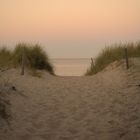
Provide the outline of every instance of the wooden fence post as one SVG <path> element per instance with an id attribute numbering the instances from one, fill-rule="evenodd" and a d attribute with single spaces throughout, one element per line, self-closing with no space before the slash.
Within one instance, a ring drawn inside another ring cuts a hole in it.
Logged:
<path id="1" fill-rule="evenodd" d="M 93 70 L 94 66 L 94 61 L 92 57 L 91 58 L 91 67 Z"/>
<path id="2" fill-rule="evenodd" d="M 124 50 L 125 51 L 125 55 L 126 65 L 126 69 L 129 69 L 129 65 L 128 56 L 128 51 L 126 47 Z"/>
<path id="3" fill-rule="evenodd" d="M 23 47 L 22 52 L 22 56 L 21 69 L 21 75 L 24 75 L 25 65 L 25 47 Z"/>

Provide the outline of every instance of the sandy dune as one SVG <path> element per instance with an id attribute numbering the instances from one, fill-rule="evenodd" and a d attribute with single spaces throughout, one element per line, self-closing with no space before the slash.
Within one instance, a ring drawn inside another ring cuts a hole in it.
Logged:
<path id="1" fill-rule="evenodd" d="M 16 91 L 13 91 L 10 96 L 11 102 L 11 111 L 12 115 L 10 129 L 4 122 L 0 127 L 0 140 L 139 140 L 140 138 L 140 66 L 140 59 L 131 59 L 132 66 L 130 70 L 125 70 L 125 66 L 121 63 L 115 62 L 105 69 L 105 70 L 94 76 L 88 77 L 55 77 L 44 73 L 42 78 L 32 77 L 27 74 L 24 76 L 20 76 L 18 71 L 14 69 L 9 70 L 1 73 L 2 79 L 8 79 L 8 83 L 16 87 Z M 1 80 L 2 83 L 4 80 Z"/>

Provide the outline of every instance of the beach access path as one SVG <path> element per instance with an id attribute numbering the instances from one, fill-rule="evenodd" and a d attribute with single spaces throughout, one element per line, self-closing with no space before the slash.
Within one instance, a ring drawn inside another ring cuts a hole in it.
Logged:
<path id="1" fill-rule="evenodd" d="M 139 88 L 140 81 L 140 61 L 137 59 L 132 61 L 133 66 L 128 70 L 125 69 L 125 66 L 117 62 L 115 62 L 109 66 L 104 70 L 94 76 L 72 77 L 66 77 L 52 76 L 44 72 L 41 78 L 31 76 L 27 74 L 24 76 L 20 76 L 16 69 L 12 69 L 7 71 L 2 74 L 3 79 L 8 79 L 8 83 L 14 85 L 16 89 L 10 96 L 11 102 L 11 108 L 12 118 L 10 121 L 10 129 L 3 124 L 3 126 L 0 126 L 0 140 L 140 140 L 140 86 Z M 18 92 L 23 94 L 17 94 Z"/>

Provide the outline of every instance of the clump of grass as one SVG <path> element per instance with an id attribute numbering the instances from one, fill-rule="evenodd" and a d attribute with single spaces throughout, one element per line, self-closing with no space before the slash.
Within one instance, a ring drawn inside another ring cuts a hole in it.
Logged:
<path id="1" fill-rule="evenodd" d="M 12 54 L 6 47 L 2 47 L 1 49 L 0 47 L 0 67 L 6 67 L 10 65 L 11 64 L 11 60 Z"/>
<path id="2" fill-rule="evenodd" d="M 124 48 L 127 48 L 128 50 L 128 57 L 140 57 L 140 42 L 136 42 L 138 43 L 134 43 L 120 44 L 114 44 L 116 45 L 109 46 L 102 50 L 102 52 L 94 59 L 94 63 L 91 63 L 90 68 L 87 70 L 86 75 L 92 75 L 97 73 L 104 69 L 106 66 L 115 61 L 120 60 L 124 58 Z"/>
<path id="3" fill-rule="evenodd" d="M 37 70 L 45 70 L 52 74 L 54 74 L 53 67 L 49 60 L 49 59 L 46 53 L 41 47 L 41 46 L 37 44 L 33 45 L 34 44 L 18 43 L 13 51 L 10 51 L 5 48 L 2 48 L 0 51 L 0 66 L 7 65 L 8 67 L 9 63 L 14 67 L 18 67 L 21 66 L 22 60 L 22 56 L 24 52 L 25 63 L 25 65 L 28 69 L 29 68 Z"/>

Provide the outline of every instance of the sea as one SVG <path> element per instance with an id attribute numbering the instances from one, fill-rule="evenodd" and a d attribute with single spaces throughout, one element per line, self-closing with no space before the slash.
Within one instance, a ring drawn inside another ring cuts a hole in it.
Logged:
<path id="1" fill-rule="evenodd" d="M 75 59 L 52 59 L 51 61 L 53 64 L 55 72 L 56 75 L 61 76 L 83 76 L 86 72 L 90 65 L 90 60 L 91 62 L 90 58 L 77 58 Z"/>

